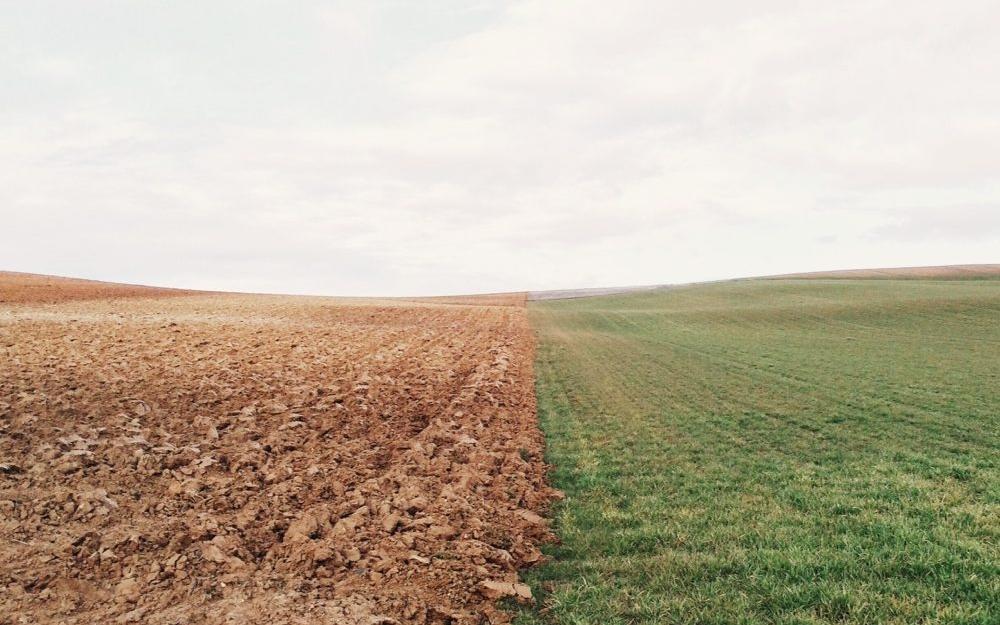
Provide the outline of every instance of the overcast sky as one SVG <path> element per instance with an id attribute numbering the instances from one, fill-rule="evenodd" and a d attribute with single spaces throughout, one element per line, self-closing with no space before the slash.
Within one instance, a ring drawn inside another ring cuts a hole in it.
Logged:
<path id="1" fill-rule="evenodd" d="M 1000 261 L 1000 3 L 995 0 L 805 1 L 369 2 L 0 1 L 0 269 L 197 288 L 330 294 L 434 294 L 676 282 L 821 269 Z"/>

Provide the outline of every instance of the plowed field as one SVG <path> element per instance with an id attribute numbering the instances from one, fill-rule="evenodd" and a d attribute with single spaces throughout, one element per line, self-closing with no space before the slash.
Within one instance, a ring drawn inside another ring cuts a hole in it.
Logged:
<path id="1" fill-rule="evenodd" d="M 937 280 L 954 279 L 964 280 L 973 279 L 995 279 L 1000 277 L 1000 264 L 977 264 L 975 265 L 961 265 L 906 267 L 877 269 L 862 269 L 800 273 L 774 276 L 770 278 L 789 279 L 897 279 Z"/>
<path id="2" fill-rule="evenodd" d="M 0 281 L 0 455 L 0 623 L 466 623 L 506 621 L 494 602 L 501 597 L 528 598 L 516 571 L 541 559 L 537 545 L 551 537 L 542 515 L 556 493 L 547 488 L 533 392 L 533 341 L 523 307 L 294 297 L 122 291 L 66 296 L 57 282 L 26 296 L 6 276 Z"/>
<path id="3" fill-rule="evenodd" d="M 195 293 L 191 291 L 126 284 L 121 284 L 27 273 L 0 271 L 0 304 L 29 304 L 52 303 L 79 300 L 89 300 L 106 298 L 161 297 L 188 295 Z"/>

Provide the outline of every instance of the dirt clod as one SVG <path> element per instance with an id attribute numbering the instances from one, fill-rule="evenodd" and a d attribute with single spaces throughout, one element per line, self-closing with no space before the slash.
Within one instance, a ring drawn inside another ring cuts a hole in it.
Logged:
<path id="1" fill-rule="evenodd" d="M 520 601 L 530 600 L 533 596 L 529 587 L 523 583 L 488 580 L 480 582 L 478 589 L 481 594 L 486 598 L 494 600 L 506 597 L 515 597 Z"/>

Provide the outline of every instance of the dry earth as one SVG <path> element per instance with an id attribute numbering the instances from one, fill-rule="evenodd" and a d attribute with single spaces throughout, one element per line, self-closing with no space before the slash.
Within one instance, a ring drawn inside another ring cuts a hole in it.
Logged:
<path id="1" fill-rule="evenodd" d="M 104 282 L 27 273 L 0 271 L 0 305 L 26 303 L 54 303 L 77 300 L 86 300 L 106 298 L 145 297 L 155 296 L 161 297 L 189 295 L 197 292 L 184 290 Z"/>
<path id="2" fill-rule="evenodd" d="M 450 304 L 484 305 L 495 306 L 509 306 L 524 307 L 528 299 L 527 293 L 521 292 L 519 293 L 496 293 L 476 295 L 456 296 L 440 296 L 430 297 L 408 298 L 403 301 L 407 301 L 427 303 Z"/>
<path id="3" fill-rule="evenodd" d="M 537 291 L 528 292 L 527 297 L 528 301 L 539 301 L 559 299 L 572 299 L 643 292 L 666 288 L 670 288 L 671 285 L 661 284 L 659 285 L 629 286 L 623 287 L 607 287 Z"/>
<path id="4" fill-rule="evenodd" d="M 494 601 L 508 595 L 528 601 L 529 590 L 518 582 L 518 569 L 540 561 L 539 543 L 552 538 L 543 515 L 557 493 L 546 486 L 542 438 L 536 423 L 532 368 L 533 338 L 522 306 L 188 293 L 98 284 L 90 295 L 80 282 L 25 285 L 24 274 L 0 274 L 0 520 L 0 623 L 471 623 L 507 621 Z"/>
<path id="5" fill-rule="evenodd" d="M 958 279 L 983 278 L 1000 278 L 1000 264 L 975 264 L 973 265 L 957 265 L 887 268 L 879 269 L 860 269 L 789 274 L 768 277 L 775 279 L 810 278 L 823 279 Z"/>

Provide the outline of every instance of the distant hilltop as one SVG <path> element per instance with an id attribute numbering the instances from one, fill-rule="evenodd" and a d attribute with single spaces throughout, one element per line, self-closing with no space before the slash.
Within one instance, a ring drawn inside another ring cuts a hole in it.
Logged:
<path id="1" fill-rule="evenodd" d="M 764 279 L 983 279 L 1000 278 L 1000 264 L 971 264 L 967 265 L 956 265 L 867 269 L 859 269 L 823 271 L 765 276 Z"/>

